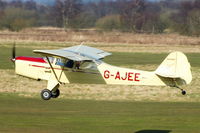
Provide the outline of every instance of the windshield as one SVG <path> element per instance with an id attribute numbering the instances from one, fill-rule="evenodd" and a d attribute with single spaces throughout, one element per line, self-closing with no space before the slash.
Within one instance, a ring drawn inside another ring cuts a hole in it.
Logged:
<path id="1" fill-rule="evenodd" d="M 53 57 L 48 57 L 49 60 L 52 65 L 55 58 Z M 48 62 L 46 57 L 45 57 L 42 58 L 46 61 L 45 62 L 49 63 Z"/>

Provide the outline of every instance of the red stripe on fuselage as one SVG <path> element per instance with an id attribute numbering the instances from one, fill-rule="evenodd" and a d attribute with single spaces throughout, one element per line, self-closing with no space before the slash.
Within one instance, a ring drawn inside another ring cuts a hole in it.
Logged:
<path id="1" fill-rule="evenodd" d="M 37 65 L 33 65 L 29 64 L 30 66 L 43 68 L 50 69 L 50 67 L 42 66 Z"/>
<path id="2" fill-rule="evenodd" d="M 15 60 L 19 60 L 28 61 L 42 63 L 46 63 L 44 59 L 42 58 L 36 57 L 32 57 L 18 56 L 20 57 L 16 57 Z"/>
<path id="3" fill-rule="evenodd" d="M 42 63 L 48 63 L 46 62 L 45 61 L 43 58 L 36 57 L 32 57 L 18 56 L 20 57 L 16 57 L 15 60 L 20 60 L 33 62 Z M 29 64 L 29 66 L 42 68 L 51 69 L 50 67 L 44 66 L 39 65 Z M 66 70 L 68 69 L 54 68 L 52 69 L 61 70 Z"/>
<path id="4" fill-rule="evenodd" d="M 31 65 L 29 66 L 42 68 L 51 69 L 50 67 L 42 66 L 37 65 L 33 65 L 29 64 Z M 66 70 L 68 69 L 60 68 L 54 68 L 52 69 L 61 70 Z"/>

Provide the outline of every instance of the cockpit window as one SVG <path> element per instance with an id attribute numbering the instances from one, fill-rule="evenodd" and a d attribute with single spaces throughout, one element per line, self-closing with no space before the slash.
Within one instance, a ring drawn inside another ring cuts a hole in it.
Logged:
<path id="1" fill-rule="evenodd" d="M 64 61 L 60 58 L 57 58 L 56 61 L 56 65 L 63 66 L 65 65 Z"/>
<path id="2" fill-rule="evenodd" d="M 55 58 L 53 57 L 48 57 L 49 60 L 51 64 L 52 64 Z M 42 58 L 46 61 L 45 62 L 49 63 L 48 62 L 46 57 L 45 57 Z"/>
<path id="3" fill-rule="evenodd" d="M 74 64 L 74 61 L 72 60 L 68 60 L 66 63 L 65 67 L 73 68 Z"/>
<path id="4" fill-rule="evenodd" d="M 69 60 L 68 58 L 68 60 L 60 58 L 48 57 L 51 64 L 55 63 L 54 62 L 55 59 L 56 61 L 55 65 L 63 66 L 66 67 L 71 68 L 80 69 L 80 67 L 84 62 Z M 45 62 L 48 62 L 46 57 L 44 57 Z"/>
<path id="5" fill-rule="evenodd" d="M 62 66 L 70 68 L 73 68 L 74 66 L 74 61 L 72 60 L 66 60 L 59 58 L 57 58 L 56 61 L 56 65 Z"/>

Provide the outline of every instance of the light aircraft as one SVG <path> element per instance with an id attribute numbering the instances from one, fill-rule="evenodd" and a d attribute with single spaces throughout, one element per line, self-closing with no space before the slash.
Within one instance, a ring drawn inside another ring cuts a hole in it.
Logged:
<path id="1" fill-rule="evenodd" d="M 106 84 L 129 85 L 137 85 L 160 86 L 166 86 L 175 87 L 180 89 L 184 96 L 187 92 L 178 86 L 189 84 L 192 80 L 192 76 L 190 68 L 190 64 L 186 56 L 181 52 L 176 51 L 169 54 L 155 71 L 147 71 L 125 68 L 120 67 L 111 65 L 106 63 L 102 61 L 102 59 L 112 54 L 102 50 L 87 46 L 82 44 L 80 45 L 74 46 L 66 48 L 53 50 L 34 50 L 33 53 L 39 54 L 43 56 L 43 58 L 33 57 L 27 57 L 21 56 L 15 57 L 15 46 L 13 49 L 13 54 L 12 61 L 15 62 L 15 70 L 16 74 L 31 78 L 38 80 L 47 80 L 47 88 L 41 91 L 41 95 L 42 99 L 47 100 L 53 98 L 57 98 L 60 94 L 59 88 L 61 84 L 74 83 L 102 83 Z"/>

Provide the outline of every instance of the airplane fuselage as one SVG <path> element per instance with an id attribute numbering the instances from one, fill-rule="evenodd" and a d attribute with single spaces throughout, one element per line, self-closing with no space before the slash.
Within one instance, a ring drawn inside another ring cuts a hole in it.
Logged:
<path id="1" fill-rule="evenodd" d="M 103 62 L 97 64 L 97 70 L 83 69 L 78 69 L 65 67 L 58 65 L 56 65 L 56 58 L 54 58 L 51 62 L 54 70 L 59 79 L 60 83 L 69 83 L 98 84 L 112 84 L 133 85 L 148 85 L 163 86 L 167 85 L 169 86 L 173 85 L 173 81 L 159 76 L 153 71 L 152 72 L 144 71 L 133 69 L 123 68 L 115 66 L 110 65 Z M 54 76 L 52 71 L 49 65 L 44 58 L 32 57 L 16 57 L 15 66 L 15 70 L 18 75 L 20 75 L 38 80 L 48 80 L 53 76 Z"/>

